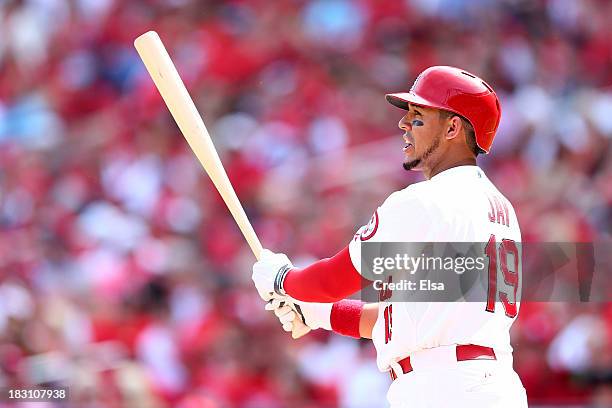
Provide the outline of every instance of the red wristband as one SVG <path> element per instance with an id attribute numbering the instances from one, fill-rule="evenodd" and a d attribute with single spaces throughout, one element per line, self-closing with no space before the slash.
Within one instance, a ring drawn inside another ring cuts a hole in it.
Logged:
<path id="1" fill-rule="evenodd" d="M 331 327 L 333 331 L 339 334 L 356 338 L 361 338 L 359 326 L 364 303 L 356 300 L 343 300 L 333 304 L 331 311 L 330 318 Z"/>

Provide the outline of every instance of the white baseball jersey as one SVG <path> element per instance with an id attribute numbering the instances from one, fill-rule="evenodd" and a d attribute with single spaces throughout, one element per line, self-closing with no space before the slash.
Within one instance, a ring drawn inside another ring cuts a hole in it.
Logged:
<path id="1" fill-rule="evenodd" d="M 520 269 L 520 254 L 512 258 L 510 267 L 501 267 L 502 262 L 508 262 L 508 252 L 514 252 L 521 241 L 520 229 L 513 207 L 477 166 L 459 166 L 439 173 L 429 180 L 414 184 L 390 195 L 376 211 L 369 223 L 358 231 L 349 245 L 351 259 L 356 269 L 361 272 L 361 245 L 362 241 L 385 242 L 482 242 L 491 244 L 490 257 L 504 257 L 495 261 L 498 271 L 489 279 L 497 279 L 498 300 L 504 298 L 504 302 L 492 300 L 480 302 L 381 302 L 377 321 L 373 330 L 373 341 L 377 351 L 377 364 L 381 371 L 388 371 L 391 363 L 397 361 L 419 350 L 454 344 L 474 344 L 491 347 L 500 352 L 511 352 L 509 330 L 517 315 L 519 304 L 515 301 L 507 283 L 513 281 L 507 271 L 514 268 L 515 277 Z M 516 258 L 519 265 L 513 263 Z"/>

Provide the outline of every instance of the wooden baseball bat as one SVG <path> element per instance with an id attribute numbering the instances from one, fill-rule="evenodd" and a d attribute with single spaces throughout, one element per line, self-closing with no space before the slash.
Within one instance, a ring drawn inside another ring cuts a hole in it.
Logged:
<path id="1" fill-rule="evenodd" d="M 177 124 L 192 150 L 217 189 L 231 213 L 255 256 L 259 261 L 262 246 L 232 186 L 201 116 L 198 111 L 170 57 L 158 34 L 154 31 L 149 31 L 136 38 L 134 44 L 148 72 Z M 297 317 L 294 323 L 293 338 L 299 338 L 311 330 Z"/>

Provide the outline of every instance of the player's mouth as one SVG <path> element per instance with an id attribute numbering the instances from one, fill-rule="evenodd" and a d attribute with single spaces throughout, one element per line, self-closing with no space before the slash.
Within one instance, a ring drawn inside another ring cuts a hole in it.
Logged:
<path id="1" fill-rule="evenodd" d="M 410 150 L 414 150 L 414 144 L 411 137 L 410 137 L 408 133 L 403 134 L 403 138 L 405 143 L 405 145 L 403 149 L 404 152 L 408 152 Z"/>

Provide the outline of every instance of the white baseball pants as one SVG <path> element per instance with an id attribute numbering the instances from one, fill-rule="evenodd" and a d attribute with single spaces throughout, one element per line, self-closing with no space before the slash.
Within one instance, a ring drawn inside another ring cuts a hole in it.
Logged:
<path id="1" fill-rule="evenodd" d="M 411 355 L 411 363 L 413 371 L 399 376 L 391 385 L 387 394 L 387 398 L 391 408 L 436 408 L 440 407 L 467 408 L 527 408 L 527 399 L 525 390 L 517 374 L 513 369 L 511 356 L 498 356 L 498 360 L 486 360 L 456 361 L 453 347 L 439 347 L 434 349 L 424 350 Z"/>

